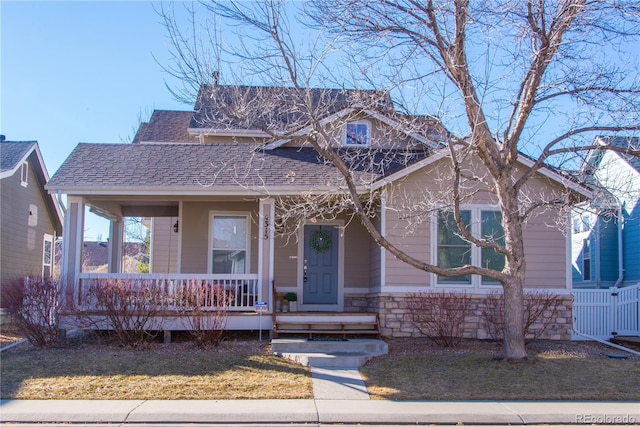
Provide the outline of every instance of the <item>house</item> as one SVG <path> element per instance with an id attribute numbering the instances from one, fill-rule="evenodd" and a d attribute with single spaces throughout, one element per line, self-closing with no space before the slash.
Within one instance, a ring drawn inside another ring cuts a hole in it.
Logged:
<path id="1" fill-rule="evenodd" d="M 154 111 L 149 121 L 141 125 L 132 144 L 79 144 L 49 182 L 48 191 L 65 193 L 68 200 L 62 270 L 68 279 L 67 305 L 82 305 L 83 291 L 92 282 L 120 277 L 123 218 L 130 216 L 151 218 L 150 280 L 156 280 L 173 293 L 177 285 L 195 281 L 229 288 L 236 297 L 228 325 L 229 329 L 258 329 L 258 316 L 252 316 L 254 302 L 266 302 L 270 313 L 276 308 L 275 293 L 297 293 L 297 316 L 320 320 L 368 316 L 379 323 L 382 335 L 409 336 L 416 333 L 407 315 L 405 299 L 409 293 L 449 290 L 463 291 L 472 296 L 474 317 L 470 319 L 469 336 L 484 338 L 489 335 L 480 315 L 488 294 L 501 290 L 497 283 L 475 276 L 444 278 L 412 268 L 379 247 L 353 212 L 345 193 L 345 180 L 333 164 L 324 160 L 308 143 L 308 138 L 322 138 L 334 147 L 350 169 L 358 193 L 375 227 L 390 241 L 413 256 L 446 266 L 468 262 L 499 267 L 500 259 L 490 252 L 473 249 L 447 228 L 446 207 L 426 209 L 423 201 L 433 201 L 435 206 L 450 195 L 452 182 L 446 129 L 434 118 L 399 114 L 387 92 L 352 90 L 230 86 L 202 86 L 193 111 Z M 570 241 L 561 230 L 551 227 L 557 213 L 548 209 L 529 219 L 525 232 L 529 290 L 542 289 L 560 296 L 559 315 L 546 336 L 553 338 L 570 338 L 571 322 L 571 280 L 568 257 Z M 86 206 L 111 221 L 109 272 L 101 275 L 81 271 L 82 224 Z M 494 197 L 474 184 L 465 188 L 463 216 L 475 234 L 499 233 L 499 214 Z M 540 169 L 524 190 L 554 198 L 569 191 L 586 194 L 584 190 L 550 169 Z M 522 172 L 531 166 L 531 160 L 521 155 L 519 161 Z M 181 328 L 167 315 L 164 326 L 166 330 Z M 464 165 L 472 175 L 479 165 L 471 158 Z"/>
<path id="2" fill-rule="evenodd" d="M 107 241 L 84 241 L 82 253 L 82 270 L 88 272 L 106 272 L 109 264 L 109 246 Z M 141 270 L 141 264 L 144 265 L 148 264 L 149 260 L 145 244 L 140 242 L 125 242 L 122 251 L 124 256 L 123 263 L 123 273 L 139 273 Z M 62 242 L 56 246 L 56 258 L 60 260 L 62 253 Z"/>
<path id="3" fill-rule="evenodd" d="M 605 288 L 626 286 L 640 283 L 640 203 L 640 158 L 611 150 L 590 150 L 579 172 L 594 190 L 596 197 L 586 203 L 577 206 L 573 213 L 572 240 L 572 258 L 573 284 L 574 288 Z M 640 149 L 640 138 L 602 136 L 595 138 L 594 145 L 610 146 L 624 148 Z"/>
<path id="4" fill-rule="evenodd" d="M 2 199 L 0 214 L 1 227 L 0 242 L 0 280 L 4 285 L 28 274 L 47 276 L 53 274 L 54 260 L 54 243 L 62 232 L 62 212 L 54 195 L 43 189 L 49 178 L 37 141 L 19 142 L 7 141 L 2 134 L 0 142 L 1 169 L 0 174 L 0 191 Z"/>

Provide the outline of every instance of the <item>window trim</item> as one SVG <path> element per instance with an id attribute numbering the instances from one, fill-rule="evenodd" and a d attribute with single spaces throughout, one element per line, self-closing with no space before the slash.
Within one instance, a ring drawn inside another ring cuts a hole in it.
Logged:
<path id="1" fill-rule="evenodd" d="M 592 282 L 591 267 L 591 241 L 590 236 L 582 240 L 583 246 L 581 251 L 582 261 L 582 270 L 581 274 L 584 282 Z M 588 263 L 588 268 L 586 267 Z"/>
<path id="2" fill-rule="evenodd" d="M 492 289 L 501 288 L 500 282 L 483 283 L 483 276 L 472 274 L 470 283 L 464 282 L 440 282 L 437 274 L 431 272 L 431 285 L 440 288 L 451 288 L 458 289 L 475 288 Z M 460 205 L 460 211 L 471 211 L 470 223 L 471 227 L 471 234 L 476 237 L 481 236 L 482 222 L 482 212 L 490 211 L 493 212 L 500 212 L 500 209 L 494 205 Z M 446 206 L 433 212 L 431 223 L 431 261 L 433 265 L 438 265 L 438 213 L 443 210 L 446 210 Z M 471 244 L 471 252 L 470 257 L 471 261 L 471 265 L 479 266 L 482 261 L 482 248 Z"/>
<path id="3" fill-rule="evenodd" d="M 370 120 L 354 120 L 352 121 L 347 121 L 343 127 L 342 138 L 342 147 L 367 147 L 371 145 L 372 135 L 371 136 L 372 128 Z M 365 125 L 367 133 L 366 138 L 366 142 L 363 144 L 351 144 L 347 143 L 347 129 L 348 125 Z"/>
<path id="4" fill-rule="evenodd" d="M 20 182 L 23 187 L 27 187 L 28 186 L 29 166 L 28 162 L 24 161 L 21 166 L 21 171 Z"/>
<path id="5" fill-rule="evenodd" d="M 54 273 L 53 269 L 55 264 L 54 260 L 55 252 L 55 241 L 54 236 L 50 234 L 45 233 L 43 234 L 42 269 L 42 277 L 45 277 L 45 267 L 49 266 L 50 273 L 50 277 L 52 277 Z M 50 251 L 49 264 L 45 263 L 46 247 L 46 242 L 50 242 Z"/>
<path id="6" fill-rule="evenodd" d="M 213 274 L 213 227 L 215 217 L 240 217 L 245 218 L 246 224 L 246 240 L 245 273 L 229 273 L 232 274 L 250 274 L 251 268 L 251 228 L 252 224 L 250 212 L 242 211 L 212 211 L 209 211 L 208 253 L 207 270 L 209 274 Z"/>

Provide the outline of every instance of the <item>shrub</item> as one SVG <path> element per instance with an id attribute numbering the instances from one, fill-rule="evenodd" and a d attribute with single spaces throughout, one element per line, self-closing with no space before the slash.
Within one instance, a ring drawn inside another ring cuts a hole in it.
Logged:
<path id="1" fill-rule="evenodd" d="M 543 290 L 536 290 L 536 291 L 526 294 L 523 302 L 524 308 L 524 319 L 525 337 L 529 342 L 538 339 L 546 330 L 557 313 L 560 300 L 560 296 Z M 487 326 L 487 331 L 490 337 L 497 340 L 502 340 L 504 335 L 504 298 L 501 292 L 496 291 L 488 295 L 486 301 L 486 306 L 482 313 L 484 319 Z"/>
<path id="2" fill-rule="evenodd" d="M 222 340 L 224 331 L 228 322 L 229 309 L 234 299 L 234 294 L 217 285 L 210 286 L 207 282 L 196 282 L 185 284 L 179 291 L 179 311 L 184 327 L 200 348 L 206 348 L 219 345 Z"/>
<path id="3" fill-rule="evenodd" d="M 32 345 L 40 348 L 58 344 L 60 337 L 58 322 L 59 298 L 60 295 L 59 283 L 51 278 L 31 275 L 10 281 L 3 288 L 3 301 L 20 333 L 26 337 Z"/>
<path id="4" fill-rule="evenodd" d="M 80 314 L 81 318 L 97 329 L 109 329 L 113 331 L 122 345 L 127 346 L 137 346 L 156 336 L 158 332 L 157 315 L 162 306 L 163 296 L 162 288 L 153 286 L 151 281 L 141 279 L 98 279 L 90 284 L 87 294 L 87 302 L 84 309 L 95 310 L 98 314 L 85 311 Z M 102 325 L 100 320 L 103 315 L 106 325 Z"/>
<path id="5" fill-rule="evenodd" d="M 464 335 L 464 327 L 470 298 L 463 292 L 437 292 L 433 293 L 421 292 L 408 295 L 406 302 L 409 314 L 412 323 L 421 334 L 430 338 L 439 346 L 446 347 L 455 347 L 459 345 Z"/>

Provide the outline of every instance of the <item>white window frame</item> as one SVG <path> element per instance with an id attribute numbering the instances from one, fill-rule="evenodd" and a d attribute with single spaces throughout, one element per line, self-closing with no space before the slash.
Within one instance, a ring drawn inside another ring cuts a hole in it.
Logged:
<path id="1" fill-rule="evenodd" d="M 209 214 L 208 260 L 208 273 L 213 275 L 213 252 L 215 248 L 213 246 L 213 228 L 215 217 L 234 217 L 245 218 L 247 234 L 246 237 L 246 248 L 244 249 L 246 253 L 245 260 L 245 273 L 230 273 L 233 274 L 250 274 L 251 268 L 251 229 L 252 223 L 250 219 L 251 214 L 247 212 L 227 211 L 210 211 Z"/>
<path id="2" fill-rule="evenodd" d="M 55 272 L 53 270 L 54 264 L 55 249 L 54 244 L 55 244 L 54 240 L 54 236 L 46 233 L 44 233 L 43 237 L 42 266 L 42 277 L 46 276 L 45 275 L 45 267 L 49 266 L 50 276 L 51 278 Z M 46 247 L 46 242 L 50 242 L 50 251 L 49 264 L 45 263 Z"/>
<path id="3" fill-rule="evenodd" d="M 589 235 L 582 240 L 583 244 L 581 251 L 582 259 L 582 270 L 581 274 L 584 282 L 588 282 L 592 281 L 591 268 L 591 240 Z M 589 266 L 588 270 L 586 267 L 586 261 L 588 261 Z M 588 272 L 588 278 L 586 273 Z"/>
<path id="4" fill-rule="evenodd" d="M 344 125 L 342 137 L 342 146 L 347 147 L 366 147 L 371 145 L 372 134 L 372 129 L 371 122 L 367 120 L 356 120 L 352 121 L 349 121 Z M 366 140 L 365 144 L 356 144 L 347 142 L 347 127 L 350 125 L 365 125 L 367 133 Z"/>
<path id="5" fill-rule="evenodd" d="M 462 289 L 469 288 L 481 288 L 486 289 L 501 288 L 500 282 L 490 283 L 482 283 L 483 276 L 472 274 L 470 283 L 464 282 L 454 283 L 456 282 L 439 282 L 439 278 L 437 274 L 431 273 L 431 283 L 437 287 L 444 288 Z M 482 225 L 481 220 L 482 212 L 490 211 L 493 212 L 500 212 L 499 207 L 492 205 L 461 205 L 460 211 L 471 211 L 470 226 L 471 235 L 479 239 L 481 236 Z M 437 265 L 438 261 L 438 213 L 446 208 L 442 208 L 433 213 L 431 223 L 431 261 L 433 265 Z M 470 255 L 471 265 L 479 266 L 482 261 L 482 248 L 471 244 L 471 253 Z"/>
<path id="6" fill-rule="evenodd" d="M 26 187 L 28 186 L 29 166 L 28 168 L 29 165 L 27 161 L 26 161 L 22 163 L 21 168 L 21 178 L 20 176 L 22 186 Z"/>

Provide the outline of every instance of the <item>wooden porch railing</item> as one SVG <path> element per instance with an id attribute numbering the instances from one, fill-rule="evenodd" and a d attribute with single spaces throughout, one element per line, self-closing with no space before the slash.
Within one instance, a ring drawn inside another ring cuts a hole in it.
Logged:
<path id="1" fill-rule="evenodd" d="M 232 311 L 243 311 L 252 310 L 255 302 L 261 300 L 261 291 L 257 274 L 122 274 L 100 273 L 81 273 L 74 294 L 74 300 L 77 307 L 83 310 L 94 310 L 88 296 L 91 289 L 98 284 L 102 285 L 115 284 L 125 284 L 135 289 L 152 289 L 159 292 L 161 300 L 159 305 L 162 310 L 169 311 L 176 311 L 185 308 L 180 299 L 184 297 L 185 290 L 197 287 L 204 289 L 201 309 L 207 310 L 215 310 L 217 305 L 216 296 L 222 290 L 227 297 L 228 309 Z"/>

